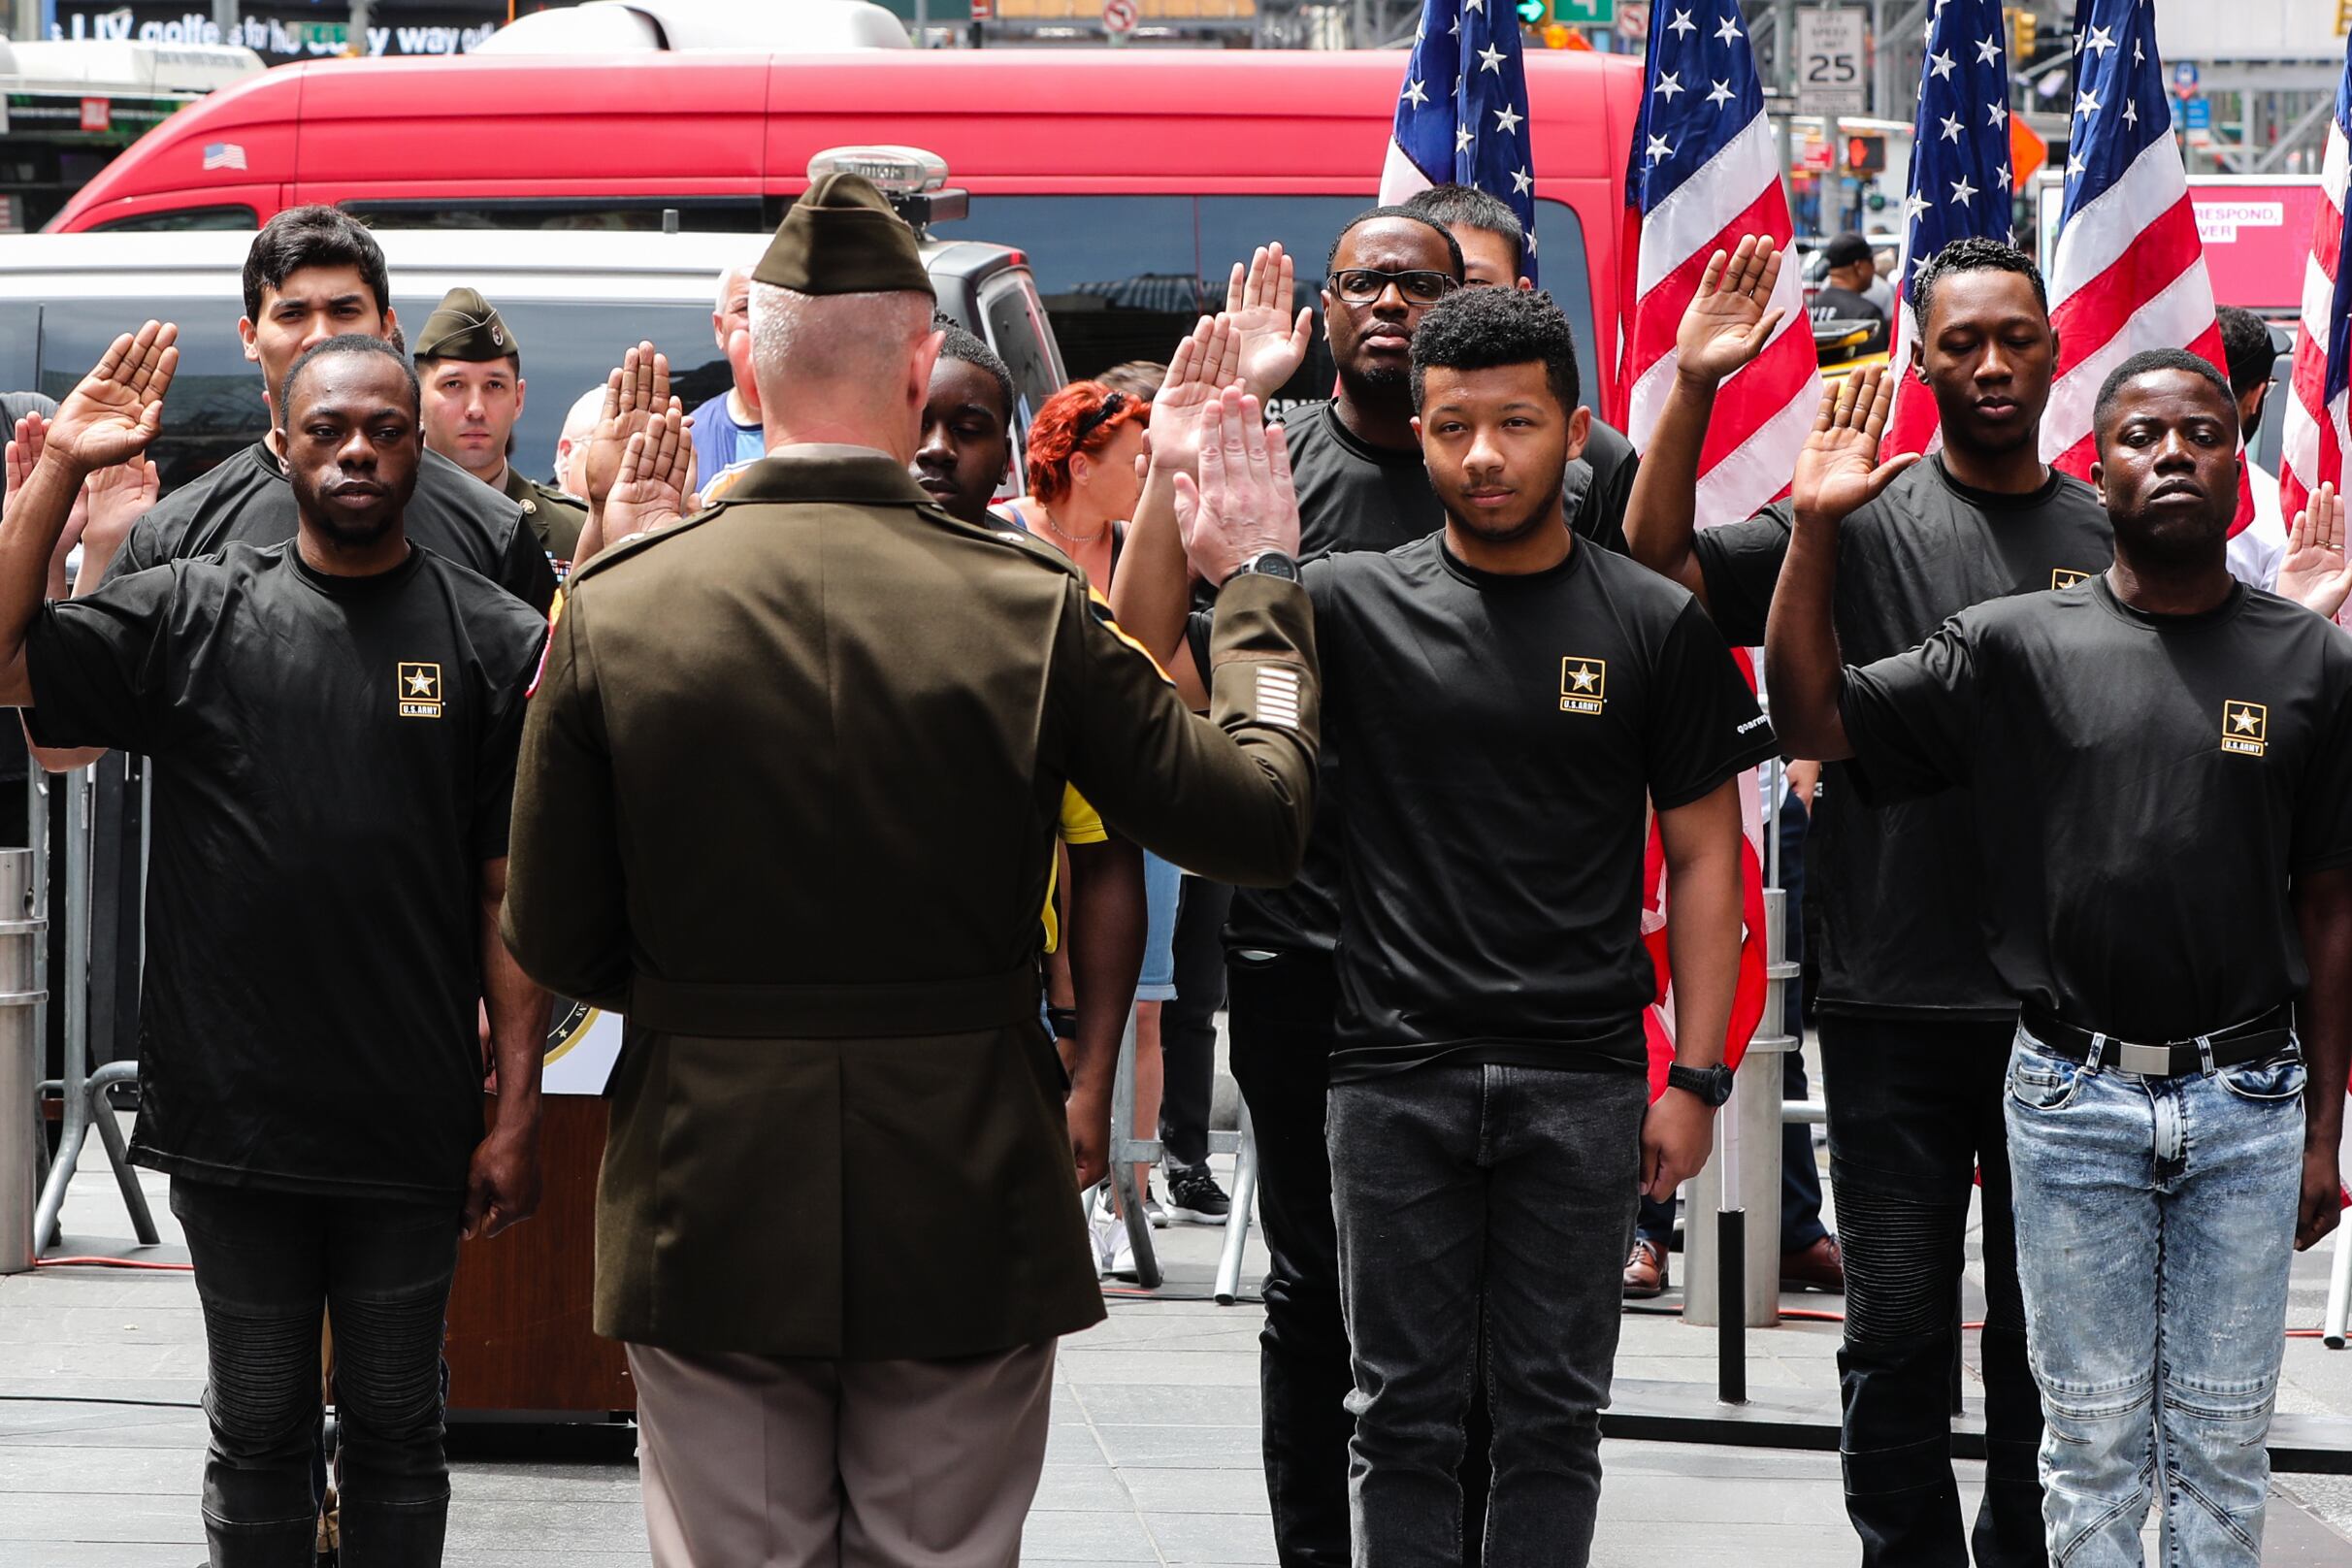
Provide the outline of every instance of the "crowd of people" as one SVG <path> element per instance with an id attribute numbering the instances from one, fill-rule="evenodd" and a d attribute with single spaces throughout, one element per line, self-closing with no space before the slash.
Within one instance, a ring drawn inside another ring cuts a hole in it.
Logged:
<path id="1" fill-rule="evenodd" d="M 0 539 L 0 688 L 49 768 L 127 748 L 155 761 L 137 1160 L 170 1173 L 205 1312 L 210 1382 L 204 1528 L 222 1568 L 306 1562 L 317 1524 L 321 1320 L 333 1320 L 341 1533 L 355 1562 L 438 1563 L 448 1505 L 439 1346 L 459 1244 L 537 1206 L 539 1049 L 551 992 L 628 1016 L 599 1196 L 596 1327 L 629 1346 L 654 1561 L 1012 1564 L 1043 1459 L 1055 1341 L 1096 1322 L 1127 1233 L 1106 1195 L 1114 1061 L 1133 1010 L 1138 1137 L 1161 1137 L 1170 1218 L 1228 1219 L 1206 1151 L 1217 1012 L 1255 1130 L 1267 1255 L 1261 1385 L 1265 1483 L 1285 1566 L 1586 1561 L 1621 1299 L 1665 1288 L 1674 1193 L 1710 1154 L 1742 940 L 1743 780 L 1784 754 L 1817 931 L 1810 962 L 1839 1233 L 1826 1230 L 1811 1139 L 1784 1148 L 1783 1279 L 1845 1292 L 1842 1454 L 1849 1518 L 1871 1568 L 2134 1564 L 2152 1499 L 2179 1561 L 2257 1565 L 2291 1253 L 2333 1228 L 2352 1004 L 2352 644 L 2330 622 L 2352 588 L 2338 497 L 2229 536 L 2269 358 L 2225 311 L 2228 372 L 2170 350 L 2126 359 L 2102 389 L 2090 483 L 2038 455 L 2057 350 L 2039 270 L 2007 245 L 1956 241 L 1918 274 L 1915 358 L 1833 383 L 1781 504 L 1698 529 L 1695 485 L 1715 390 L 1772 339 L 1780 251 L 1759 237 L 1713 257 L 1680 332 L 1673 390 L 1643 451 L 1596 418 L 1566 317 L 1522 277 L 1526 239 L 1507 204 L 1457 186 L 1361 213 L 1333 238 L 1317 310 L 1295 310 L 1296 260 L 1261 246 L 1164 364 L 1123 364 L 1024 411 L 1004 363 L 934 306 L 913 235 L 858 177 L 824 178 L 713 301 L 733 386 L 688 411 L 648 342 L 572 407 L 547 486 L 513 467 L 523 353 L 491 301 L 461 287 L 402 344 L 380 249 L 332 208 L 282 212 L 254 241 L 240 325 L 274 417 L 264 441 L 167 497 L 147 459 L 178 359 L 171 324 L 127 331 L 63 404 L 15 421 Z M 1983 1216 L 1987 1481 L 1972 1524 L 1952 1470 L 1949 1389 L 1971 1203 Z M 1676 1061 L 1650 1094 L 1640 888 L 1653 828 L 1671 883 Z M 1879 460 L 1895 376 L 1932 389 L 1941 447 Z M 1331 398 L 1263 418 L 1321 327 L 1337 371 Z M 1731 649 L 1763 646 L 1770 722 Z"/>

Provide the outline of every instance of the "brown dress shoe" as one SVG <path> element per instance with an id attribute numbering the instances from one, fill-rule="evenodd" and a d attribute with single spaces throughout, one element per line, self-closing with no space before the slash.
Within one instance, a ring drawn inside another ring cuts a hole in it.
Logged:
<path id="1" fill-rule="evenodd" d="M 1623 1277 L 1623 1296 L 1629 1299 L 1646 1299 L 1657 1297 L 1668 1288 L 1668 1256 L 1665 1248 L 1657 1242 L 1637 1237 L 1625 1265 Z"/>
<path id="2" fill-rule="evenodd" d="M 1780 1261 L 1780 1289 L 1784 1291 L 1819 1290 L 1826 1293 L 1841 1294 L 1846 1290 L 1842 1252 L 1835 1236 L 1824 1236 L 1804 1250 L 1783 1255 Z"/>

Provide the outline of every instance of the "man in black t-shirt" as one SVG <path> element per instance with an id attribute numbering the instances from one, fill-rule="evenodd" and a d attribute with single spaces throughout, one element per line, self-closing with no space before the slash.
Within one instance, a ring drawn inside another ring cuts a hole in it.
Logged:
<path id="1" fill-rule="evenodd" d="M 214 1563 L 307 1561 L 313 1526 L 311 1468 L 320 1399 L 316 1355 L 323 1307 L 337 1323 L 343 1537 L 373 1562 L 437 1564 L 448 1502 L 438 1361 L 458 1239 L 526 1219 L 538 1201 L 539 1076 L 546 1005 L 499 939 L 508 813 L 526 693 L 546 633 L 539 614 L 480 576 L 408 541 L 402 524 L 421 454 L 415 378 L 403 358 L 374 336 L 336 337 L 296 361 L 276 399 L 299 537 L 122 574 L 82 598 L 42 605 L 43 573 L 83 476 L 150 441 L 177 355 L 170 327 L 124 336 L 58 411 L 39 464 L 0 532 L 0 701 L 22 708 L 38 741 L 137 750 L 154 760 L 155 816 L 141 1018 L 141 1109 L 132 1159 L 170 1174 L 207 1319 L 212 1440 L 203 1509 Z M 501 1101 L 494 1131 L 482 1137 L 476 1002 L 487 1003 Z"/>
<path id="2" fill-rule="evenodd" d="M 308 206 L 279 212 L 257 234 L 244 269 L 244 317 L 239 324 L 246 357 L 261 371 L 261 397 L 271 402 L 297 357 L 335 335 L 358 334 L 389 340 L 398 330 L 382 250 L 364 225 L 333 206 Z M 276 418 L 263 439 L 164 498 L 124 532 L 85 533 L 77 595 L 122 575 L 165 563 L 215 553 L 236 542 L 266 546 L 296 538 L 298 513 Z M 430 450 L 418 466 L 414 493 L 405 511 L 405 533 L 441 557 L 487 577 L 545 616 L 555 596 L 555 573 L 517 505 Z M 36 748 L 35 756 L 53 772 L 87 766 L 102 753 L 92 748 Z"/>
<path id="3" fill-rule="evenodd" d="M 1349 761 L 1322 778 L 1322 806 L 1346 824 L 1327 1128 L 1340 1275 L 1354 1366 L 1349 1487 L 1356 1560 L 1448 1562 L 1461 1552 L 1463 1427 L 1483 1333 L 1494 1432 L 1484 1554 L 1490 1561 L 1584 1561 L 1599 1493 L 1598 1429 L 1617 1334 L 1619 1276 L 1638 1189 L 1666 1193 L 1703 1164 L 1728 1074 L 1719 1068 L 1740 943 L 1738 774 L 1773 753 L 1771 734 L 1721 640 L 1690 595 L 1619 557 L 1574 539 L 1564 516 L 1561 474 L 1585 435 L 1569 326 L 1547 295 L 1482 288 L 1433 309 L 1413 341 L 1420 435 L 1446 529 L 1390 551 L 1335 554 L 1306 567 L 1327 691 L 1324 731 Z M 1674 1087 L 1650 1107 L 1642 1016 L 1655 982 L 1638 931 L 1647 802 L 1656 805 L 1678 901 L 1674 958 L 1683 1028 Z M 1167 523 L 1140 515 L 1127 560 L 1165 565 Z"/>
<path id="4" fill-rule="evenodd" d="M 2265 1442 L 2283 1347 L 2292 1246 L 2309 1247 L 2336 1225 L 2343 1088 L 2352 1059 L 2352 642 L 2308 610 L 2231 578 L 2224 545 L 2238 488 L 2238 412 L 2228 385 L 2205 359 L 2170 348 L 2127 358 L 2097 399 L 2095 484 L 2114 525 L 2114 567 L 2062 592 L 2001 599 L 1960 613 L 1914 650 L 1848 668 L 1835 622 L 1843 523 L 1886 486 L 1901 460 L 1873 469 L 1888 390 L 1874 371 L 1839 391 L 1793 479 L 1794 532 L 1769 627 L 1769 681 L 1791 744 L 1811 757 L 1854 759 L 1846 776 L 1873 799 L 1899 800 L 1954 789 L 1984 874 L 1977 910 L 1994 970 L 2024 1008 L 2008 1073 L 2007 1133 L 2032 1356 L 2049 1428 L 2042 1447 L 2049 1557 L 2081 1568 L 2137 1566 L 2152 1485 L 2164 1496 L 2166 1558 L 2205 1568 L 2258 1568 L 2269 1466 Z M 2336 500 L 2323 489 L 2313 504 L 2340 538 Z"/>
<path id="5" fill-rule="evenodd" d="M 1332 954 L 1339 935 L 1339 824 L 1330 792 L 1344 766 L 1327 741 L 1318 762 L 1322 791 L 1301 876 L 1284 890 L 1235 890 L 1225 933 L 1231 1069 L 1251 1112 L 1259 1159 L 1259 1211 L 1268 1250 L 1262 1356 L 1264 1467 L 1282 1568 L 1343 1568 L 1349 1561 L 1346 1447 L 1354 1425 L 1344 1406 L 1352 1382 L 1340 1298 L 1324 1118 L 1337 993 Z M 1414 435 L 1409 344 L 1429 306 L 1460 286 L 1462 250 L 1444 227 L 1396 208 L 1362 213 L 1336 237 L 1322 296 L 1323 322 L 1339 376 L 1333 399 L 1291 410 L 1284 422 L 1300 517 L 1302 558 L 1394 547 L 1429 536 L 1444 519 Z M 1168 572 L 1128 567 L 1147 517 L 1171 518 L 1174 475 L 1189 469 L 1199 406 L 1225 378 L 1201 368 L 1171 376 L 1155 400 L 1152 466 L 1111 602 L 1120 623 L 1154 648 L 1197 706 L 1206 700 L 1182 637 L 1189 599 L 1180 555 Z M 1291 313 L 1291 267 L 1277 245 L 1257 252 L 1220 325 L 1176 363 L 1191 366 L 1230 336 L 1228 369 L 1260 397 L 1289 381 L 1308 348 L 1307 322 Z"/>
<path id="6" fill-rule="evenodd" d="M 2044 1561 L 2035 1453 L 2042 1418 L 2026 1356 L 2000 1107 L 2016 1004 L 1992 966 L 1974 920 L 1980 880 L 1964 800 L 1950 796 L 1867 806 L 1841 765 L 1830 766 L 1821 793 L 1809 867 L 1823 916 L 1816 1023 L 1826 1083 L 1833 1189 L 1849 1292 L 1841 1356 L 1846 1506 L 1869 1568 L 2007 1568 Z M 1944 443 L 1846 520 L 1835 613 L 1847 656 L 1874 660 L 1918 645 L 1952 614 L 1992 598 L 2057 589 L 2107 566 L 2111 528 L 2090 488 L 2041 462 L 2037 437 L 2057 356 L 2038 270 L 2013 247 L 1970 238 L 1930 259 L 1915 285 L 1924 327 L 1908 369 L 1935 393 Z M 1744 242 L 1703 279 L 1680 332 L 1674 382 L 1644 458 L 1626 529 L 1634 557 L 1694 589 L 1731 643 L 1758 644 L 1791 533 L 1786 505 L 1693 534 L 1696 474 L 1715 386 L 1760 350 L 1772 328 L 1764 310 L 1780 258 L 1767 243 Z M 1987 1314 L 1980 1342 L 1988 1424 L 1986 1489 L 1973 1533 L 1965 1532 L 1949 1454 L 1948 1390 L 1969 1209 L 1980 1166 Z"/>
<path id="7" fill-rule="evenodd" d="M 1865 294 L 1878 278 L 1875 250 L 1861 235 L 1849 232 L 1834 236 L 1824 247 L 1825 280 L 1810 302 L 1809 314 L 1814 322 L 1834 320 L 1872 324 L 1872 333 L 1859 346 L 1836 353 L 1835 359 L 1846 360 L 1887 352 L 1890 334 L 1886 311 Z"/>

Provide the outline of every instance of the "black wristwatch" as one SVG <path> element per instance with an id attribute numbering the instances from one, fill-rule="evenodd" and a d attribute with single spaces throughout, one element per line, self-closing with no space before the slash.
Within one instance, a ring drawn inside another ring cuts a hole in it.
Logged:
<path id="1" fill-rule="evenodd" d="M 1705 1068 L 1694 1068 L 1677 1063 L 1670 1066 L 1667 1078 L 1667 1087 L 1682 1090 L 1695 1095 L 1712 1107 L 1720 1107 L 1727 1101 L 1733 1091 L 1735 1080 L 1733 1070 L 1720 1064 Z"/>
<path id="2" fill-rule="evenodd" d="M 1245 573 L 1258 573 L 1295 583 L 1300 580 L 1300 568 L 1293 556 L 1278 551 L 1265 551 L 1241 563 L 1226 581 Z"/>

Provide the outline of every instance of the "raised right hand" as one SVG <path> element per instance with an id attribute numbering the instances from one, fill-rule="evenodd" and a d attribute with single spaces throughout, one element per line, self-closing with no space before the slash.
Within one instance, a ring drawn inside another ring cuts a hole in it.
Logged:
<path id="1" fill-rule="evenodd" d="M 1278 242 L 1258 247 L 1246 269 L 1237 261 L 1230 272 L 1225 312 L 1239 338 L 1239 372 L 1244 389 L 1262 400 L 1284 387 L 1303 365 L 1312 342 L 1312 309 L 1290 310 L 1295 283 L 1295 263 Z"/>
<path id="2" fill-rule="evenodd" d="M 145 450 L 159 432 L 163 398 L 178 365 L 177 325 L 147 320 L 137 333 L 119 335 L 92 372 L 70 393 L 48 422 L 45 456 L 68 462 L 82 474 L 129 460 Z"/>
<path id="3" fill-rule="evenodd" d="M 637 535 L 674 523 L 684 514 L 692 456 L 691 441 L 684 431 L 682 405 L 671 396 L 660 413 L 652 417 L 646 428 L 632 435 L 625 445 L 619 471 L 604 506 L 604 543 L 608 546 Z"/>
<path id="4" fill-rule="evenodd" d="M 1240 338 L 1229 319 L 1222 314 L 1214 318 L 1204 315 L 1174 350 L 1163 382 L 1153 400 L 1147 438 L 1152 464 L 1170 472 L 1191 472 L 1196 467 L 1201 441 L 1201 420 L 1205 409 L 1216 403 L 1224 390 L 1239 381 Z"/>
<path id="5" fill-rule="evenodd" d="M 1243 563 L 1270 551 L 1296 557 L 1299 546 L 1299 511 L 1289 464 L 1285 432 L 1262 426 L 1258 400 L 1230 387 L 1203 411 L 1199 478 L 1180 474 L 1175 480 L 1177 518 L 1189 557 L 1205 581 L 1222 586 Z"/>
<path id="6" fill-rule="evenodd" d="M 1896 381 L 1883 366 L 1872 366 L 1824 389 L 1819 414 L 1799 459 L 1792 481 L 1791 504 L 1799 525 L 1837 523 L 1880 494 L 1895 477 L 1918 460 L 1919 453 L 1903 454 L 1884 463 L 1876 462 Z"/>
<path id="7" fill-rule="evenodd" d="M 669 362 L 648 340 L 627 350 L 622 366 L 609 374 L 600 417 L 589 438 L 586 464 L 587 501 L 601 510 L 620 475 L 623 453 L 631 437 L 646 430 L 670 400 Z"/>
<path id="8" fill-rule="evenodd" d="M 1760 354 L 1785 311 L 1768 309 L 1783 259 L 1771 237 L 1745 236 L 1728 257 L 1719 249 L 1711 256 L 1677 333 L 1678 374 L 1689 379 L 1715 386 Z"/>

